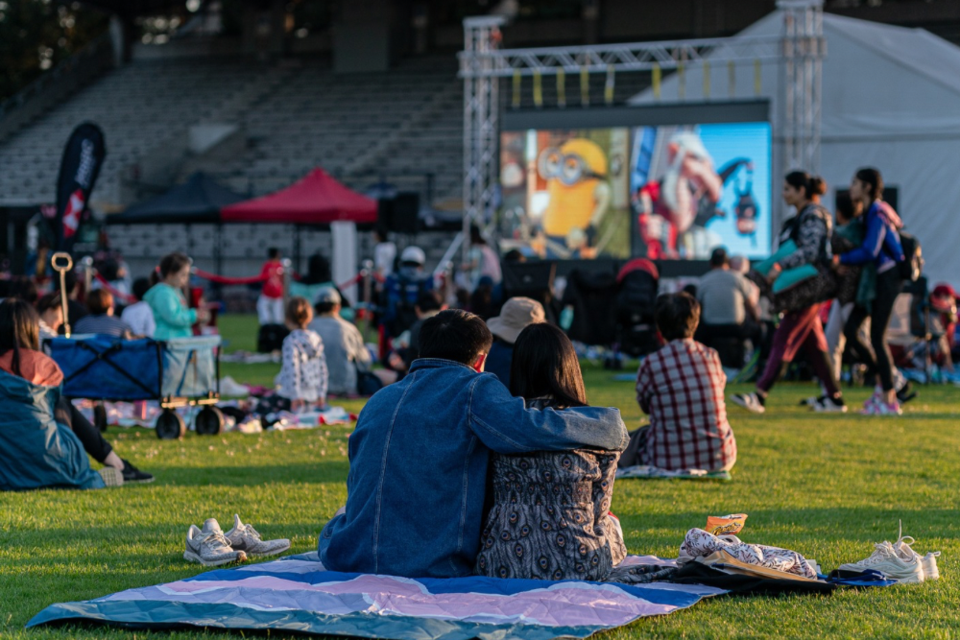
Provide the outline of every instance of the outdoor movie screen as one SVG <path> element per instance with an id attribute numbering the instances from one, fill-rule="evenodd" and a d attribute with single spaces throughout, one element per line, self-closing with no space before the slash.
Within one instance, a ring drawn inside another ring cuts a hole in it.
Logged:
<path id="1" fill-rule="evenodd" d="M 753 258 L 769 256 L 771 241 L 771 130 L 768 122 L 727 122 L 719 123 L 595 128 L 507 131 L 501 134 L 501 182 L 502 205 L 499 223 L 502 250 L 517 248 L 530 256 L 555 259 L 646 256 L 652 259 L 706 259 L 714 247 L 725 246 L 730 254 Z"/>

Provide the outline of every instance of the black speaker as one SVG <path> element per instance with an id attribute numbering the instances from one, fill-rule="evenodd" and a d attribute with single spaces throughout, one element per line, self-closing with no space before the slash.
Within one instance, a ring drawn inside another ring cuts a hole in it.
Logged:
<path id="1" fill-rule="evenodd" d="M 396 233 L 407 234 L 416 234 L 419 230 L 419 193 L 415 192 L 399 192 L 393 201 L 392 214 L 390 217 L 390 230 Z"/>
<path id="2" fill-rule="evenodd" d="M 556 271 L 556 263 L 551 261 L 532 261 L 530 262 L 502 262 L 502 268 L 504 299 L 520 296 L 528 297 L 541 301 L 546 293 L 548 300 L 553 288 Z"/>

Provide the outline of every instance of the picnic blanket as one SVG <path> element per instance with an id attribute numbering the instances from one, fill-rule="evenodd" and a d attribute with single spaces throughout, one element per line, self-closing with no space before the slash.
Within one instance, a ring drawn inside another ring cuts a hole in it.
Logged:
<path id="1" fill-rule="evenodd" d="M 89 621 L 136 628 L 202 627 L 253 630 L 278 630 L 320 634 L 411 640 L 505 639 L 544 640 L 561 636 L 583 638 L 596 632 L 619 627 L 645 616 L 663 615 L 693 605 L 702 598 L 727 593 L 721 589 L 699 585 L 656 583 L 632 586 L 616 584 L 568 581 L 554 582 L 473 577 L 446 579 L 413 579 L 379 575 L 326 572 L 313 553 L 226 570 L 215 570 L 187 579 L 161 585 L 132 589 L 92 600 L 51 605 L 34 617 L 28 627 L 68 621 Z M 632 556 L 630 562 L 669 565 L 671 561 Z"/>

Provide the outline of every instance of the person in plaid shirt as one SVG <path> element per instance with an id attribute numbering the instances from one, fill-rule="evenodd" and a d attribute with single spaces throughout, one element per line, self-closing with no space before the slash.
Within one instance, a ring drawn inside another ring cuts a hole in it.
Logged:
<path id="1" fill-rule="evenodd" d="M 657 299 L 655 313 L 657 327 L 666 344 L 643 361 L 638 372 L 636 392 L 640 408 L 650 416 L 650 425 L 631 434 L 631 443 L 624 455 L 620 466 L 640 464 L 671 470 L 700 469 L 710 471 L 729 470 L 735 465 L 737 452 L 735 438 L 727 419 L 724 395 L 726 378 L 716 351 L 694 340 L 693 336 L 699 323 L 700 306 L 696 299 L 686 293 L 660 295 Z M 626 455 L 632 450 L 636 452 L 635 456 Z"/>

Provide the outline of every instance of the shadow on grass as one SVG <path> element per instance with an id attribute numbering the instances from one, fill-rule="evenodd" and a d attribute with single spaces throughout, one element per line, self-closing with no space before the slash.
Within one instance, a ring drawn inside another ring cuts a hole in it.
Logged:
<path id="1" fill-rule="evenodd" d="M 327 460 L 315 462 L 262 465 L 215 466 L 194 467 L 190 466 L 166 466 L 150 470 L 157 476 L 157 482 L 152 485 L 157 488 L 164 486 L 207 486 L 214 485 L 237 486 L 261 486 L 267 483 L 293 482 L 310 484 L 339 483 L 345 482 L 349 469 L 349 463 L 345 460 Z"/>

